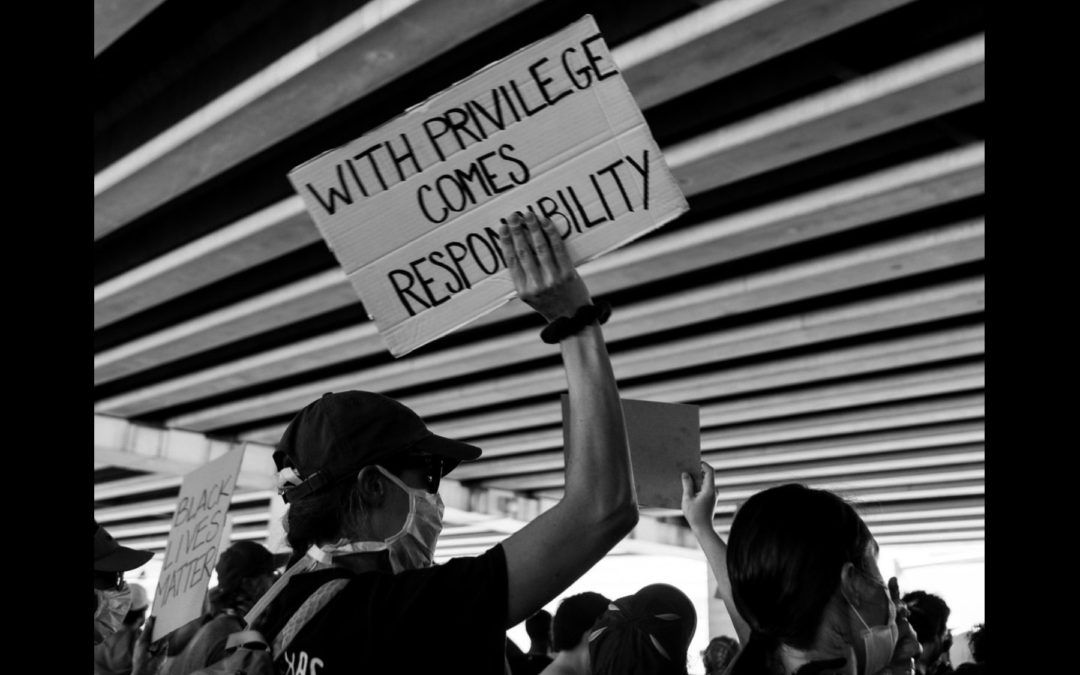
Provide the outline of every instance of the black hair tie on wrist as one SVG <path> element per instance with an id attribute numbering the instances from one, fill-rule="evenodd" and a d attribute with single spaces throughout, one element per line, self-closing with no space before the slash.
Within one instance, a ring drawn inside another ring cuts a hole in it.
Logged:
<path id="1" fill-rule="evenodd" d="M 578 308 L 573 317 L 559 317 L 549 323 L 540 333 L 541 340 L 548 344 L 555 344 L 566 338 L 579 332 L 595 321 L 602 325 L 607 321 L 611 313 L 611 306 L 606 302 L 600 301 L 593 304 L 588 304 Z"/>

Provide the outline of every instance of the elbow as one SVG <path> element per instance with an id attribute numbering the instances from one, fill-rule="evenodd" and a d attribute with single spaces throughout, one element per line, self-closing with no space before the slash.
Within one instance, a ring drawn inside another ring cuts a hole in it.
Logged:
<path id="1" fill-rule="evenodd" d="M 639 520 L 639 510 L 635 500 L 628 500 L 622 502 L 606 514 L 602 520 L 601 526 L 617 540 L 621 540 L 635 528 Z"/>

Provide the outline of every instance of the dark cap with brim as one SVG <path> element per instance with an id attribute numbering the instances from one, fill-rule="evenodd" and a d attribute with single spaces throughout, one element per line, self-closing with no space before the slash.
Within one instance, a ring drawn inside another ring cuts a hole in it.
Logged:
<path id="1" fill-rule="evenodd" d="M 396 400 L 371 392 L 350 391 L 326 394 L 300 411 L 285 430 L 273 456 L 278 470 L 291 468 L 302 482 L 282 492 L 282 497 L 289 503 L 359 472 L 362 468 L 407 453 L 426 453 L 444 458 L 442 476 L 448 474 L 459 462 L 479 458 L 481 448 L 433 434 L 416 413 Z"/>
<path id="2" fill-rule="evenodd" d="M 141 551 L 122 546 L 101 526 L 95 520 L 94 547 L 94 570 L 100 572 L 122 572 L 138 568 L 147 563 L 154 556 L 152 551 Z"/>

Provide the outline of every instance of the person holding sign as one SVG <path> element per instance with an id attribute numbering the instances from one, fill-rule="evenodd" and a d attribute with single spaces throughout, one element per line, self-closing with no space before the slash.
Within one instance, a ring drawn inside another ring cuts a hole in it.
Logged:
<path id="1" fill-rule="evenodd" d="M 683 511 L 710 564 L 733 619 L 743 647 L 728 671 L 729 675 L 912 675 L 920 647 L 901 600 L 895 578 L 886 583 L 877 565 L 878 546 L 865 523 L 851 505 L 836 494 L 795 484 L 780 485 L 754 494 L 737 510 L 726 549 L 711 525 L 716 498 L 713 468 L 703 461 L 703 479 L 698 490 L 691 475 L 683 473 Z"/>
<path id="2" fill-rule="evenodd" d="M 434 435 L 411 409 L 388 397 L 361 391 L 327 394 L 300 411 L 285 431 L 274 455 L 283 496 L 290 506 L 285 526 L 294 555 L 288 571 L 255 608 L 253 628 L 272 641 L 299 606 L 332 579 L 348 580 L 274 658 L 277 669 L 297 675 L 333 675 L 346 672 L 401 673 L 440 671 L 503 674 L 506 630 L 539 610 L 603 557 L 637 523 L 638 513 L 622 409 L 597 310 L 550 220 L 515 213 L 500 230 L 500 245 L 519 296 L 550 323 L 544 337 L 559 344 L 568 382 L 570 409 L 564 498 L 559 503 L 484 554 L 431 566 L 444 512 L 438 491 L 440 479 L 461 461 L 479 458 L 480 448 Z"/>

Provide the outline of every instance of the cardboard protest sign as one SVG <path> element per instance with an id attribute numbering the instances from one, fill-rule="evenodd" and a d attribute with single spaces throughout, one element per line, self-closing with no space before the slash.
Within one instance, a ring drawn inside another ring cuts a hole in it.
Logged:
<path id="1" fill-rule="evenodd" d="M 226 525 L 226 517 L 245 450 L 242 446 L 186 475 L 183 481 L 169 534 L 165 556 L 156 589 L 151 614 L 157 617 L 151 639 L 156 640 L 201 615 L 209 578 L 218 559 L 221 539 Z"/>
<path id="2" fill-rule="evenodd" d="M 577 265 L 622 245 L 677 217 L 688 208 L 591 15 L 487 67 L 382 126 L 291 171 L 289 178 L 395 357 L 400 356 L 501 306 L 515 294 L 498 242 L 498 229 L 511 213 L 527 209 L 552 219 Z"/>
<path id="3" fill-rule="evenodd" d="M 701 456 L 699 407 L 695 405 L 627 399 L 621 399 L 638 502 L 640 506 L 680 509 L 682 493 L 681 473 L 685 471 L 699 476 Z M 562 394 L 563 420 L 568 420 L 569 396 Z M 568 429 L 564 423 L 564 440 Z"/>

